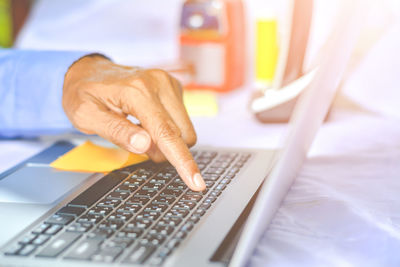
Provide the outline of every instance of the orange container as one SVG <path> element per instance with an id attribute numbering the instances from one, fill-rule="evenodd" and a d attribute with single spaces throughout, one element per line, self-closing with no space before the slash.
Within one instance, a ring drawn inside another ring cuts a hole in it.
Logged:
<path id="1" fill-rule="evenodd" d="M 239 87 L 244 83 L 245 69 L 245 28 L 243 4 L 241 0 L 188 0 L 183 4 L 181 19 L 180 44 L 180 56 L 183 61 L 190 64 L 194 67 L 194 73 L 192 81 L 184 87 L 191 89 L 203 89 L 214 90 L 220 92 L 227 92 Z"/>

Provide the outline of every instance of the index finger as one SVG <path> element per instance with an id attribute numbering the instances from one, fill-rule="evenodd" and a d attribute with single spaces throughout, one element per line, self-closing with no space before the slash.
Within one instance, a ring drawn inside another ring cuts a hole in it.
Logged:
<path id="1" fill-rule="evenodd" d="M 154 142 L 165 156 L 170 163 L 174 166 L 182 179 L 189 188 L 195 191 L 200 191 L 205 190 L 206 186 L 192 155 L 190 152 L 188 147 L 182 138 L 180 131 L 156 96 L 155 98 L 145 101 L 136 101 L 134 112 L 144 128 L 149 132 Z"/>

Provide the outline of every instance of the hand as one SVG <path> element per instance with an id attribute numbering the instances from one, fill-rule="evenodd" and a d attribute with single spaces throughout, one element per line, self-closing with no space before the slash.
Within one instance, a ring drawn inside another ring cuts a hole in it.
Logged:
<path id="1" fill-rule="evenodd" d="M 87 56 L 74 63 L 66 74 L 64 82 L 62 103 L 66 114 L 74 126 L 79 130 L 87 134 L 97 134 L 102 137 L 129 151 L 136 153 L 147 153 L 153 161 L 158 162 L 168 159 L 170 163 L 174 166 L 182 179 L 192 190 L 199 191 L 204 190 L 206 186 L 188 147 L 194 145 L 196 141 L 195 131 L 183 104 L 181 87 L 178 81 L 162 70 L 152 69 L 147 70 L 118 65 L 100 56 Z M 129 114 L 140 120 L 140 125 L 134 124 L 126 118 Z"/>

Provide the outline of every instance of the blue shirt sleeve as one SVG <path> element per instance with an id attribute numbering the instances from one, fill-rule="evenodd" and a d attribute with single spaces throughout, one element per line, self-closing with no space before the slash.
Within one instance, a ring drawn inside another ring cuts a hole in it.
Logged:
<path id="1" fill-rule="evenodd" d="M 89 52 L 38 51 L 34 51 L 7 49 L 0 49 L 0 138 L 30 137 L 34 137 L 45 134 L 58 134 L 75 130 L 74 129 L 65 114 L 62 107 L 62 91 L 65 74 L 72 63 L 88 53 Z"/>

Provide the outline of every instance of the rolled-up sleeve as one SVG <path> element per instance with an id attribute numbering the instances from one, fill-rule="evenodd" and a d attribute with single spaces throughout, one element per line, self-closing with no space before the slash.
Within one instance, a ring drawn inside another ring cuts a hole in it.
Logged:
<path id="1" fill-rule="evenodd" d="M 38 51 L 34 51 L 7 49 L 0 49 L 0 138 L 29 137 L 33 137 L 45 134 L 58 134 L 73 131 L 73 127 L 64 113 L 61 102 L 62 98 L 62 91 L 65 74 L 72 63 L 88 53 L 89 52 Z"/>

